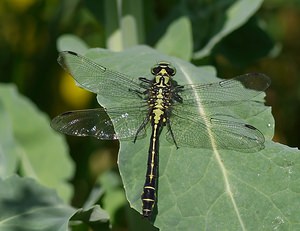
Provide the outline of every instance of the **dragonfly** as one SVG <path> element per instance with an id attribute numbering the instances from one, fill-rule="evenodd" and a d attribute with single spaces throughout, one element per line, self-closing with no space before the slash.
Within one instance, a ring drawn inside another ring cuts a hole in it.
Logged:
<path id="1" fill-rule="evenodd" d="M 193 84 L 179 85 L 176 80 L 176 69 L 171 63 L 163 61 L 156 63 L 151 69 L 152 79 L 141 77 L 133 77 L 97 63 L 86 57 L 71 51 L 64 51 L 59 53 L 58 62 L 74 79 L 77 83 L 86 89 L 97 94 L 99 98 L 108 99 L 112 102 L 109 107 L 65 112 L 55 117 L 51 123 L 51 127 L 64 134 L 76 136 L 91 136 L 103 140 L 130 140 L 135 141 L 146 137 L 147 129 L 151 128 L 151 132 L 145 181 L 141 197 L 142 203 L 142 216 L 149 219 L 152 217 L 157 198 L 158 165 L 159 155 L 159 142 L 162 129 L 166 127 L 166 140 L 178 147 L 204 148 L 211 149 L 212 138 L 216 148 L 246 152 L 257 152 L 264 148 L 265 137 L 256 127 L 226 115 L 209 113 L 200 115 L 199 108 L 209 109 L 220 108 L 226 108 L 246 102 L 253 99 L 269 87 L 271 82 L 269 77 L 260 73 L 243 74 L 232 79 L 204 84 Z"/>

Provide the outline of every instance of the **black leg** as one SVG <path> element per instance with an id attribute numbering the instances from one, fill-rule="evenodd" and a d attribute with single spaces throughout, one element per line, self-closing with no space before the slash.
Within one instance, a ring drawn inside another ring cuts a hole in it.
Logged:
<path id="1" fill-rule="evenodd" d="M 133 142 L 135 143 L 137 139 L 138 135 L 142 130 L 143 129 L 145 128 L 148 123 L 149 119 L 149 118 L 148 114 L 147 116 L 144 120 L 143 122 L 140 126 L 137 131 Z"/>
<path id="2" fill-rule="evenodd" d="M 170 132 L 170 133 L 174 143 L 177 149 L 179 148 L 175 139 L 175 137 L 171 127 L 170 121 L 168 119 L 167 124 L 168 131 Z"/>

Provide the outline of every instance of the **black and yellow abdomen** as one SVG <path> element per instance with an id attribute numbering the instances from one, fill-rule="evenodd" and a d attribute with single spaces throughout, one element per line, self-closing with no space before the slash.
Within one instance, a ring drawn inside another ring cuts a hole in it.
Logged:
<path id="1" fill-rule="evenodd" d="M 170 112 L 170 107 L 172 103 L 172 88 L 173 90 L 172 81 L 169 80 L 175 73 L 175 69 L 165 62 L 162 62 L 153 68 L 152 67 L 152 72 L 155 76 L 151 87 L 148 92 L 149 118 L 152 128 L 148 157 L 146 177 L 142 195 L 141 197 L 142 201 L 142 212 L 143 216 L 149 218 L 152 214 L 157 198 L 157 189 L 159 152 L 159 137 L 163 127 L 168 124 Z"/>
<path id="2" fill-rule="evenodd" d="M 158 170 L 158 156 L 159 144 L 158 140 L 159 138 L 159 134 L 162 128 L 162 126 L 154 125 L 152 131 L 152 133 L 150 143 L 148 159 L 147 166 L 146 178 L 144 186 L 142 195 L 141 197 L 143 206 L 142 207 L 142 212 L 144 217 L 150 217 L 152 213 L 156 200 L 156 190 L 157 186 Z"/>

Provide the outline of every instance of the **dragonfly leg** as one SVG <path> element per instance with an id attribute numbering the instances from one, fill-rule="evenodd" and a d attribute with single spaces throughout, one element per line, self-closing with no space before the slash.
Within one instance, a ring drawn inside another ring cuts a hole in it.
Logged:
<path id="1" fill-rule="evenodd" d="M 136 132 L 136 134 L 134 138 L 134 141 L 133 142 L 135 143 L 137 139 L 138 135 L 146 126 L 149 120 L 149 116 L 147 116 L 144 120 L 142 124 L 140 126 Z"/>
<path id="2" fill-rule="evenodd" d="M 145 93 L 138 90 L 133 89 L 129 89 L 130 92 L 134 92 L 140 99 L 144 99 L 145 97 L 144 98 Z"/>
<path id="3" fill-rule="evenodd" d="M 184 102 L 183 101 L 182 97 L 178 94 L 176 93 L 178 92 L 174 92 L 173 95 L 173 99 L 178 102 L 180 103 Z"/>
<path id="4" fill-rule="evenodd" d="M 144 77 L 139 77 L 139 79 L 140 81 L 145 83 L 152 84 L 153 82 L 153 80 L 150 80 Z"/>
<path id="5" fill-rule="evenodd" d="M 150 80 L 144 77 L 139 77 L 139 79 L 141 82 L 140 81 L 140 86 L 146 90 L 142 93 L 145 94 L 147 94 L 148 96 L 149 90 L 151 87 L 153 83 L 153 80 Z"/>
<path id="6" fill-rule="evenodd" d="M 168 131 L 170 132 L 170 133 L 174 143 L 177 149 L 179 148 L 176 141 L 174 134 L 171 127 L 170 121 L 168 119 L 167 124 Z"/>

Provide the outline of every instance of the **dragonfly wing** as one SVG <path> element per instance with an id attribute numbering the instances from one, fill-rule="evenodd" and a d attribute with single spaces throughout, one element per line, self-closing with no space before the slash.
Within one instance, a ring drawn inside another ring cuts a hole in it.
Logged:
<path id="1" fill-rule="evenodd" d="M 79 136 L 92 136 L 104 140 L 113 140 L 117 139 L 126 140 L 134 139 L 136 135 L 138 129 L 143 121 L 145 116 L 143 111 L 142 111 L 137 108 L 133 108 L 136 110 L 129 111 L 127 108 L 127 112 L 124 108 L 117 108 L 109 110 L 106 110 L 102 108 L 98 108 L 96 109 L 82 110 L 66 112 L 54 118 L 51 123 L 51 127 L 60 132 L 68 135 Z M 145 131 L 144 129 L 138 133 L 138 138 L 145 137 Z M 109 118 L 107 113 L 109 113 Z"/>
<path id="2" fill-rule="evenodd" d="M 263 135 L 259 130 L 252 126 L 247 124 L 236 121 L 234 118 L 224 115 L 218 115 L 211 117 L 200 117 L 199 115 L 184 111 L 177 112 L 173 110 L 170 124 L 176 142 L 178 146 L 188 146 L 198 148 L 212 148 L 214 143 L 218 149 L 224 149 L 235 150 L 243 152 L 255 152 L 264 148 L 264 142 L 265 140 Z M 174 142 L 170 132 L 167 135 L 167 140 L 172 143 Z"/>
<path id="3" fill-rule="evenodd" d="M 121 73 L 113 71 L 89 59 L 74 52 L 68 51 L 60 52 L 58 59 L 58 63 L 67 71 L 71 74 L 76 81 L 83 87 L 94 93 L 107 97 L 112 97 L 133 98 L 131 97 L 137 98 L 136 91 L 140 90 L 139 82 L 134 81 L 130 79 L 130 77 Z"/>
<path id="4" fill-rule="evenodd" d="M 197 84 L 185 85 L 183 89 L 179 94 L 183 98 L 183 103 L 187 105 L 194 106 L 204 105 L 207 107 L 212 107 L 225 106 L 229 105 L 242 103 L 244 101 L 250 100 L 255 97 L 261 93 L 270 86 L 271 82 L 269 77 L 263 74 L 257 73 L 252 73 L 239 76 L 235 78 L 207 84 Z"/>

